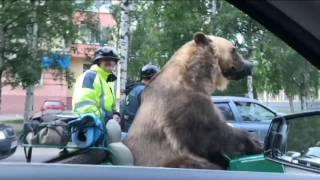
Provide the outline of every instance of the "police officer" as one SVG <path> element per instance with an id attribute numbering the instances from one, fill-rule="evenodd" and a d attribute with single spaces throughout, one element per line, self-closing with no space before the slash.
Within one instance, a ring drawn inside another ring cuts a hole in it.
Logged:
<path id="1" fill-rule="evenodd" d="M 101 119 L 105 121 L 113 118 L 113 112 L 115 112 L 115 105 L 116 101 L 114 91 L 113 81 L 115 81 L 116 77 L 113 73 L 119 60 L 119 58 L 116 52 L 113 48 L 109 47 L 105 47 L 98 49 L 95 53 L 95 57 L 92 66 L 78 78 L 75 84 L 74 92 L 73 97 L 73 111 L 77 113 L 93 113 L 97 115 Z"/>
<path id="2" fill-rule="evenodd" d="M 146 64 L 148 65 L 143 66 L 140 73 L 141 81 L 137 83 L 132 84 L 128 86 L 127 87 L 125 92 L 126 94 L 126 98 L 124 103 L 123 114 L 123 131 L 127 133 L 134 119 L 140 105 L 141 101 L 141 95 L 144 89 L 149 83 L 153 76 L 159 72 L 160 70 L 157 66 L 150 64 Z"/>

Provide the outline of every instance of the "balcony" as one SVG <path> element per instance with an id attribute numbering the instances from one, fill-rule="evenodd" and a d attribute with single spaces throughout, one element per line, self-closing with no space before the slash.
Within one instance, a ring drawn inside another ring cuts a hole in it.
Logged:
<path id="1" fill-rule="evenodd" d="M 73 44 L 70 49 L 70 50 L 72 57 L 81 58 L 91 57 L 93 56 L 95 51 L 97 51 L 95 50 L 101 47 L 101 45 L 99 44 Z"/>

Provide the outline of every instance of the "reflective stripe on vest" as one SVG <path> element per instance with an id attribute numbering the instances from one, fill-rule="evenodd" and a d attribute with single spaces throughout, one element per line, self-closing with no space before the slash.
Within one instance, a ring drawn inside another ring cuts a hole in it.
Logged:
<path id="1" fill-rule="evenodd" d="M 107 110 L 106 112 L 105 105 L 104 101 L 105 99 L 105 93 L 103 89 L 103 84 L 101 83 L 103 83 L 99 75 L 99 78 L 101 89 L 100 104 L 100 108 L 101 108 L 103 112 L 100 113 L 105 116 L 106 116 Z"/>
<path id="2" fill-rule="evenodd" d="M 74 111 L 75 111 L 79 108 L 81 108 L 85 106 L 94 106 L 97 104 L 95 102 L 89 101 L 83 101 L 76 103 L 74 107 Z"/>
<path id="3" fill-rule="evenodd" d="M 113 113 L 112 111 L 108 111 L 105 106 L 106 106 L 107 99 L 106 101 L 105 98 L 105 91 L 103 89 L 103 83 L 100 77 L 99 76 L 99 80 L 101 85 L 101 93 L 102 91 L 100 98 L 100 107 L 102 111 L 103 112 L 100 112 L 103 116 L 105 120 L 110 120 L 105 118 L 112 118 L 112 113 Z M 110 100 L 112 97 L 114 102 L 114 97 L 112 89 L 107 82 L 107 86 L 109 87 L 110 92 L 112 96 L 111 98 L 110 96 Z"/>

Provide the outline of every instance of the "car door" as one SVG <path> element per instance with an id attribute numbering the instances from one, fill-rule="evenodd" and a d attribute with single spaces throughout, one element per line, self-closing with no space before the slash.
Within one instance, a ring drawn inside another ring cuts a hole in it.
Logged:
<path id="1" fill-rule="evenodd" d="M 232 105 L 233 109 L 234 107 L 234 112 L 239 115 L 239 120 L 236 127 L 239 128 L 244 129 L 258 138 L 263 141 L 268 131 L 271 122 L 274 117 L 276 117 L 276 113 L 272 112 L 272 111 L 260 104 L 253 102 L 238 101 L 234 101 Z"/>

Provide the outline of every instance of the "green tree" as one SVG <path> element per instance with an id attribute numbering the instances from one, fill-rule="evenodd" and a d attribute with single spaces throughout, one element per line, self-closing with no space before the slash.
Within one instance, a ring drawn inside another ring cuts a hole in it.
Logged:
<path id="1" fill-rule="evenodd" d="M 293 50 L 254 20 L 237 9 L 224 0 L 219 0 L 215 1 L 209 0 L 194 1 L 190 0 L 182 2 L 178 1 L 154 0 L 152 1 L 134 1 L 134 8 L 131 16 L 132 26 L 131 31 L 128 73 L 130 78 L 134 80 L 138 80 L 140 68 L 147 63 L 156 63 L 162 66 L 166 63 L 177 48 L 192 38 L 194 32 L 201 31 L 223 37 L 234 42 L 241 54 L 247 59 L 255 60 L 259 63 L 255 66 L 253 74 L 254 92 L 257 98 L 257 93 L 267 92 L 276 95 L 283 89 L 289 99 L 292 108 L 292 101 L 295 96 L 299 96 L 303 105 L 309 97 L 318 97 L 319 75 L 318 71 Z M 230 83 L 227 90 L 220 92 L 215 92 L 215 95 L 237 95 L 244 96 L 247 92 L 247 82 L 245 78 L 243 80 Z M 216 12 L 211 11 L 215 2 Z"/>
<path id="2" fill-rule="evenodd" d="M 301 109 L 304 110 L 306 109 L 306 103 L 310 97 L 318 97 L 319 78 L 319 74 L 317 69 L 309 63 L 301 56 L 292 49 L 287 45 L 276 37 L 268 33 L 262 40 L 264 43 L 260 50 L 256 52 L 260 54 L 259 58 L 261 64 L 257 76 L 261 79 L 256 83 L 260 83 L 259 87 L 263 90 L 265 90 L 274 94 L 278 93 L 280 90 L 284 90 L 285 93 L 289 100 L 290 106 L 291 111 L 294 112 L 293 105 L 293 100 L 294 96 L 298 95 L 300 99 L 301 103 Z"/>
<path id="3" fill-rule="evenodd" d="M 44 54 L 50 52 L 57 50 L 66 50 L 65 48 L 77 37 L 78 27 L 73 21 L 73 16 L 76 11 L 84 11 L 92 2 L 92 0 L 87 0 L 82 3 L 76 3 L 76 1 L 32 0 L 29 1 L 25 0 L 20 1 L 15 0 L 11 1 L 0 1 L 0 77 L 5 77 L 6 80 L 4 85 L 8 84 L 14 87 L 20 84 L 24 87 L 27 87 L 36 83 L 39 81 L 42 68 L 41 67 L 41 60 Z M 32 48 L 31 45 L 35 35 L 37 36 L 36 48 Z M 69 71 L 62 71 L 61 75 L 65 75 L 69 76 Z M 35 23 L 37 26 L 37 33 L 33 35 Z M 4 86 L 1 82 L 0 89 Z"/>
<path id="4" fill-rule="evenodd" d="M 257 60 L 256 57 L 256 50 L 260 45 L 261 41 L 259 40 L 265 35 L 266 31 L 263 27 L 251 18 L 240 11 L 228 3 L 229 2 L 218 0 L 218 12 L 212 22 L 213 26 L 212 34 L 226 38 L 234 42 L 238 49 L 245 59 Z M 242 96 L 247 93 L 247 81 L 248 80 L 244 79 L 240 81 L 232 81 L 226 90 L 222 92 L 216 92 L 217 95 L 233 95 Z M 259 87 L 254 86 L 255 98 L 258 90 L 259 92 Z M 253 72 L 259 72 L 256 67 Z M 258 77 L 254 76 L 254 83 Z"/>
<path id="5" fill-rule="evenodd" d="M 317 97 L 318 95 L 319 79 L 319 74 L 316 68 L 311 65 L 302 57 L 293 50 L 287 45 L 252 19 L 235 8 L 231 5 L 224 1 L 218 1 L 219 5 L 218 14 L 214 17 L 213 26 L 214 30 L 213 34 L 224 37 L 233 41 L 234 41 L 241 53 L 245 58 L 257 60 L 258 64 L 254 69 L 254 89 L 256 93 L 265 91 L 272 94 L 277 94 L 283 89 L 289 100 L 291 109 L 293 112 L 293 98 L 297 95 L 300 97 L 302 110 L 306 108 L 305 105 L 310 96 Z M 244 79 L 242 82 L 232 82 L 227 90 L 219 94 L 230 95 L 237 95 L 246 92 L 246 83 Z"/>
<path id="6" fill-rule="evenodd" d="M 211 1 L 207 0 L 191 1 L 186 1 L 182 3 L 179 1 L 173 1 L 155 0 L 153 1 L 134 1 L 133 13 L 132 11 L 131 20 L 133 26 L 131 34 L 131 44 L 129 55 L 130 58 L 128 63 L 129 65 L 128 74 L 131 79 L 138 79 L 140 70 L 144 63 L 154 63 L 163 66 L 180 46 L 191 39 L 195 32 L 200 31 L 208 32 L 210 28 L 211 15 L 210 4 Z"/>

